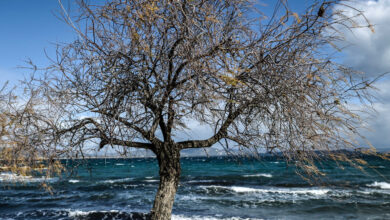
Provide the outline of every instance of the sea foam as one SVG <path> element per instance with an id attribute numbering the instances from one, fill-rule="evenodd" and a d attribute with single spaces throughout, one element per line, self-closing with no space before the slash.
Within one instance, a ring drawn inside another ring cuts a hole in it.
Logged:
<path id="1" fill-rule="evenodd" d="M 189 180 L 191 181 L 187 181 L 187 183 L 207 183 L 214 182 L 214 180 Z"/>
<path id="2" fill-rule="evenodd" d="M 79 219 L 126 219 L 143 220 L 150 219 L 149 214 L 145 213 L 135 212 L 129 212 L 131 213 L 126 212 L 122 212 L 117 210 L 103 211 L 87 211 L 75 210 L 73 211 L 68 211 L 68 217 Z"/>
<path id="3" fill-rule="evenodd" d="M 40 177 L 24 176 L 9 172 L 3 172 L 5 173 L 0 173 L 0 182 L 21 182 L 25 183 L 44 182 L 53 182 L 58 180 L 58 178 L 50 178 Z"/>
<path id="4" fill-rule="evenodd" d="M 130 181 L 135 179 L 133 178 L 124 178 L 120 179 L 112 179 L 101 181 L 99 182 L 106 183 L 111 183 L 109 184 L 118 183 Z"/>
<path id="5" fill-rule="evenodd" d="M 75 210 L 73 211 L 69 211 L 69 212 L 68 216 L 71 217 L 75 217 L 88 215 L 88 214 L 92 212 L 90 211 L 85 211 Z"/>
<path id="6" fill-rule="evenodd" d="M 258 174 L 254 174 L 248 175 L 243 175 L 243 177 L 263 177 L 272 178 L 273 177 L 272 174 L 262 173 Z"/>
<path id="7" fill-rule="evenodd" d="M 232 217 L 224 218 L 217 215 L 215 216 L 192 216 L 176 215 L 172 215 L 172 220 L 250 220 L 261 220 L 263 219 L 255 218 L 248 218 Z"/>
<path id="8" fill-rule="evenodd" d="M 374 183 L 370 184 L 369 184 L 366 186 L 373 187 L 383 189 L 390 189 L 390 183 L 384 182 L 379 182 L 375 181 Z"/>
<path id="9" fill-rule="evenodd" d="M 305 194 L 320 195 L 324 195 L 326 194 L 331 190 L 327 189 L 319 189 L 299 188 L 255 188 L 236 186 L 227 187 L 225 186 L 202 186 L 201 188 L 209 189 L 212 188 L 218 189 L 218 188 L 232 191 L 236 193 L 265 193 L 286 194 Z"/>

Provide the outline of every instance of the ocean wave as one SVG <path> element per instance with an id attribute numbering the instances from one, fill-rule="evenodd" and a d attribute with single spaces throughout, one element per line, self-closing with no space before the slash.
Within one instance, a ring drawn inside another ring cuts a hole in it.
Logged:
<path id="1" fill-rule="evenodd" d="M 356 191 L 356 193 L 360 194 L 369 195 L 390 195 L 390 191 L 386 189 L 384 190 L 380 188 L 377 187 L 375 188 L 368 189 Z"/>
<path id="2" fill-rule="evenodd" d="M 374 183 L 366 185 L 369 187 L 371 187 L 383 189 L 390 189 L 390 183 L 384 182 L 379 182 L 375 181 Z"/>
<path id="3" fill-rule="evenodd" d="M 149 220 L 151 216 L 147 213 L 137 212 L 125 212 L 117 210 L 103 211 L 99 211 L 93 210 L 89 211 L 75 210 L 35 210 L 22 213 L 18 213 L 18 219 L 23 218 L 33 218 L 56 219 L 65 219 L 69 218 L 77 220 L 105 219 L 116 219 L 139 220 Z M 220 213 L 213 216 L 204 216 L 196 215 L 192 216 L 178 215 L 173 214 L 171 219 L 174 220 L 262 220 L 258 218 L 227 217 L 223 217 Z"/>
<path id="4" fill-rule="evenodd" d="M 261 220 L 263 219 L 255 218 L 250 218 L 232 217 L 223 217 L 219 215 L 211 216 L 192 216 L 176 215 L 172 215 L 172 220 Z"/>
<path id="5" fill-rule="evenodd" d="M 117 163 L 114 165 L 119 166 L 124 166 L 126 164 L 121 163 Z"/>
<path id="6" fill-rule="evenodd" d="M 81 181 L 79 180 L 71 179 L 67 181 L 70 183 L 79 183 Z"/>
<path id="7" fill-rule="evenodd" d="M 63 219 L 69 216 L 69 212 L 65 210 L 30 210 L 28 211 L 22 212 L 18 212 L 15 217 L 15 215 L 5 215 L 7 216 L 6 218 L 2 218 L 3 216 L 0 217 L 0 219 Z"/>
<path id="8" fill-rule="evenodd" d="M 150 218 L 149 214 L 134 212 L 129 213 L 123 212 L 117 210 L 103 211 L 87 211 L 75 210 L 73 211 L 69 211 L 68 213 L 68 217 L 69 217 L 77 219 L 121 219 L 142 220 L 149 220 Z"/>
<path id="9" fill-rule="evenodd" d="M 263 177 L 272 178 L 273 177 L 272 174 L 262 173 L 258 174 L 246 175 L 243 175 L 243 177 Z"/>
<path id="10" fill-rule="evenodd" d="M 85 211 L 75 210 L 73 211 L 69 211 L 69 212 L 68 216 L 71 217 L 83 216 L 88 215 L 88 214 L 94 212 L 92 211 Z"/>
<path id="11" fill-rule="evenodd" d="M 195 203 L 195 201 L 210 200 L 208 201 L 213 200 L 218 200 L 221 198 L 209 196 L 202 196 L 195 194 L 192 193 L 187 195 L 183 194 L 185 195 L 181 194 L 178 194 L 176 197 L 177 200 L 186 201 L 194 201 Z"/>
<path id="12" fill-rule="evenodd" d="M 56 177 L 52 178 L 40 177 L 27 176 L 19 175 L 14 173 L 8 172 L 2 172 L 4 173 L 0 173 L 0 182 L 21 182 L 26 183 L 45 182 L 53 182 L 58 180 L 58 178 Z"/>
<path id="13" fill-rule="evenodd" d="M 133 178 L 123 178 L 121 179 L 112 179 L 100 181 L 102 183 L 109 183 L 111 184 L 116 183 L 120 183 L 130 181 L 135 179 Z"/>
<path id="14" fill-rule="evenodd" d="M 303 188 L 255 188 L 236 186 L 229 186 L 231 187 L 225 186 L 201 186 L 201 188 L 203 188 L 207 190 L 212 189 L 222 189 L 231 191 L 237 193 L 264 193 L 285 194 L 304 194 L 319 195 L 323 195 L 327 194 L 330 190 L 331 189 L 321 189 L 315 188 L 317 189 Z"/>
<path id="15" fill-rule="evenodd" d="M 207 183 L 214 182 L 214 180 L 189 180 L 191 181 L 187 181 L 187 183 Z"/>
<path id="16" fill-rule="evenodd" d="M 150 219 L 150 215 L 145 213 L 132 212 L 130 213 L 122 212 L 115 210 L 109 211 L 71 211 L 68 216 L 72 218 L 81 219 L 121 219 L 142 220 L 146 220 Z M 176 215 L 173 214 L 171 219 L 174 220 L 263 220 L 258 218 L 252 218 L 230 217 L 222 217 L 222 215 L 208 216 L 202 216 L 196 215 L 194 216 Z"/>

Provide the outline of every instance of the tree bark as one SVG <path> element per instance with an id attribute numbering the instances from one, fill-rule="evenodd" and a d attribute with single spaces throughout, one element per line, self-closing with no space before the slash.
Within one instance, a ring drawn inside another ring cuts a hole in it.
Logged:
<path id="1" fill-rule="evenodd" d="M 151 211 L 151 220 L 167 220 L 171 219 L 172 209 L 175 197 L 176 192 L 178 187 L 181 169 L 180 162 L 180 150 L 174 146 L 164 146 L 162 150 L 155 152 L 159 163 L 159 169 L 160 181 L 158 190 L 155 198 L 153 207 Z"/>

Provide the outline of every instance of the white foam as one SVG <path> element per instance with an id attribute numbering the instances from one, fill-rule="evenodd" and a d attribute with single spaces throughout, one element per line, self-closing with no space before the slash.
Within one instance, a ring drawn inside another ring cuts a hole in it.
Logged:
<path id="1" fill-rule="evenodd" d="M 357 193 L 361 193 L 366 195 L 375 194 L 383 194 L 390 195 L 390 190 L 386 190 L 385 188 L 385 190 L 378 188 L 376 189 L 366 189 L 362 191 L 357 191 Z"/>
<path id="2" fill-rule="evenodd" d="M 23 176 L 16 174 L 8 172 L 4 173 L 0 173 L 0 181 L 24 181 L 28 180 L 28 181 L 32 179 L 32 176 Z"/>
<path id="3" fill-rule="evenodd" d="M 126 164 L 121 163 L 117 163 L 114 165 L 118 166 L 122 166 Z"/>
<path id="4" fill-rule="evenodd" d="M 176 215 L 172 215 L 172 220 L 260 220 L 262 219 L 256 218 L 243 218 L 237 217 L 221 218 L 218 214 L 214 216 L 192 216 Z"/>
<path id="5" fill-rule="evenodd" d="M 323 195 L 327 194 L 330 190 L 328 189 L 321 189 L 315 188 L 317 189 L 305 188 L 255 188 L 236 186 L 229 187 L 221 186 L 203 186 L 200 188 L 217 188 L 229 190 L 238 193 L 265 193 L 286 194 L 306 194 L 319 195 Z"/>
<path id="6" fill-rule="evenodd" d="M 159 182 L 159 180 L 145 180 L 145 182 Z"/>
<path id="7" fill-rule="evenodd" d="M 74 211 L 69 210 L 68 213 L 68 217 L 74 217 L 85 216 L 91 213 L 97 212 L 104 213 L 115 212 L 119 212 L 118 210 L 102 211 L 93 211 L 95 210 L 89 211 L 73 210 Z"/>
<path id="8" fill-rule="evenodd" d="M 0 173 L 0 182 L 22 182 L 26 183 L 41 182 L 51 182 L 59 180 L 56 178 L 36 177 L 19 175 L 14 173 L 8 172 L 3 172 L 5 173 Z"/>
<path id="9" fill-rule="evenodd" d="M 192 180 L 188 181 L 188 183 L 204 183 L 213 182 L 213 180 Z"/>
<path id="10" fill-rule="evenodd" d="M 73 211 L 69 211 L 68 216 L 69 217 L 75 217 L 88 215 L 90 213 L 94 211 L 85 211 L 75 210 Z"/>
<path id="11" fill-rule="evenodd" d="M 199 196 L 192 194 L 190 195 L 179 195 L 176 197 L 178 200 L 191 201 L 206 200 L 212 200 L 213 198 L 214 197 L 204 196 Z"/>
<path id="12" fill-rule="evenodd" d="M 246 187 L 240 187 L 234 186 L 232 187 L 227 187 L 228 189 L 233 191 L 236 192 L 240 193 L 253 192 L 266 192 L 265 190 L 261 189 L 252 188 Z"/>
<path id="13" fill-rule="evenodd" d="M 111 183 L 111 184 L 120 182 L 124 182 L 133 180 L 133 178 L 125 178 L 121 179 L 108 180 L 100 181 L 103 183 Z"/>
<path id="14" fill-rule="evenodd" d="M 259 174 L 245 175 L 242 176 L 245 177 L 264 177 L 270 178 L 274 177 L 270 174 L 265 173 L 261 173 Z"/>
<path id="15" fill-rule="evenodd" d="M 375 181 L 374 183 L 370 184 L 369 184 L 366 186 L 373 187 L 383 189 L 390 189 L 390 183 L 384 182 L 379 182 Z"/>
<path id="16" fill-rule="evenodd" d="M 255 218 L 244 218 L 236 217 L 222 218 L 220 214 L 219 216 L 218 214 L 214 216 L 192 216 L 176 215 L 172 215 L 172 220 L 261 220 L 263 219 Z M 102 211 L 93 211 L 95 210 L 89 211 L 73 210 L 69 210 L 68 213 L 68 217 L 74 218 L 77 217 L 86 216 L 90 214 L 91 213 L 97 212 L 104 213 L 115 212 L 119 212 L 118 210 Z"/>
<path id="17" fill-rule="evenodd" d="M 77 183 L 81 181 L 79 180 L 77 180 L 71 179 L 67 182 L 72 183 Z"/>

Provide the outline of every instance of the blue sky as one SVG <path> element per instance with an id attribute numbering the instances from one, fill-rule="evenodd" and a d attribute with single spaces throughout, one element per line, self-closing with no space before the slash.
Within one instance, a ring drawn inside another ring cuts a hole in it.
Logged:
<path id="1" fill-rule="evenodd" d="M 3 85 L 7 80 L 12 85 L 16 85 L 18 80 L 21 80 L 31 72 L 17 67 L 28 65 L 24 62 L 28 59 L 30 59 L 39 66 L 44 66 L 49 63 L 45 54 L 45 50 L 51 58 L 55 53 L 55 48 L 54 43 L 59 42 L 70 42 L 76 38 L 76 34 L 72 30 L 67 24 L 57 17 L 61 9 L 57 0 L 0 0 L 0 85 Z M 354 4 L 355 7 L 366 11 L 366 16 L 375 26 L 376 31 L 373 35 L 368 29 L 360 29 L 352 33 L 346 32 L 346 41 L 352 45 L 345 50 L 344 56 L 345 64 L 370 73 L 377 73 L 390 72 L 390 0 L 357 0 Z M 390 80 L 383 80 L 377 86 L 382 90 L 378 91 L 379 97 L 379 101 L 374 103 L 378 113 L 370 118 L 366 123 L 371 127 L 371 131 L 363 131 L 363 133 L 375 147 L 381 150 L 390 150 Z M 310 2 L 309 0 L 291 0 L 290 5 L 296 12 L 303 10 L 303 6 Z M 64 6 L 75 3 L 71 0 L 63 0 Z M 201 131 L 201 128 L 194 128 L 194 131 Z M 273 2 L 273 0 L 265 0 L 262 2 Z M 202 136 L 201 132 L 197 135 Z"/>
<path id="2" fill-rule="evenodd" d="M 29 72 L 24 69 L 17 68 L 20 66 L 26 66 L 25 61 L 30 58 L 39 65 L 44 65 L 48 63 L 45 54 L 45 49 L 49 55 L 53 55 L 55 51 L 54 42 L 68 42 L 75 38 L 75 34 L 72 31 L 65 23 L 55 16 L 61 10 L 57 0 L 0 0 L 0 28 L 1 32 L 0 37 L 0 86 L 7 80 L 14 85 L 18 80 L 23 79 L 23 76 Z"/>
<path id="3" fill-rule="evenodd" d="M 59 42 L 70 42 L 76 38 L 76 35 L 68 25 L 58 17 L 61 11 L 61 7 L 57 0 L 0 0 L 0 28 L 1 32 L 0 37 L 0 85 L 3 85 L 6 80 L 12 84 L 16 84 L 18 80 L 24 79 L 24 75 L 28 74 L 27 70 L 18 67 L 26 66 L 25 60 L 30 59 L 39 66 L 43 66 L 49 63 L 44 51 L 52 58 L 55 53 L 55 48 L 54 43 Z M 302 6 L 306 4 L 309 0 L 301 0 L 299 1 L 291 1 L 290 5 L 293 9 L 298 11 L 303 8 Z M 72 5 L 76 1 L 62 0 L 63 5 L 67 8 Z M 264 5 L 261 9 L 270 10 L 272 7 Z M 266 0 L 265 2 L 273 3 L 273 0 Z M 71 12 L 75 10 L 73 6 Z"/>

